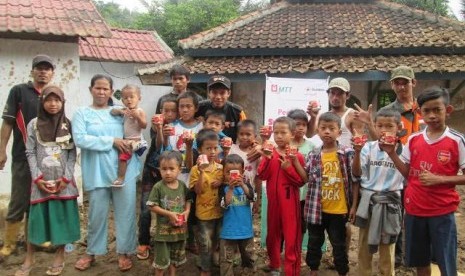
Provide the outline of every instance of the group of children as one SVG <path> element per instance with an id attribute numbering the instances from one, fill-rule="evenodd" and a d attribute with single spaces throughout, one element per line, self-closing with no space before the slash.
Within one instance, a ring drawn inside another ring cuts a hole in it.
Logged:
<path id="1" fill-rule="evenodd" d="M 339 275 L 347 275 L 349 270 L 348 251 L 346 244 L 346 223 L 353 223 L 360 227 L 358 260 L 360 275 L 372 275 L 371 261 L 373 253 L 379 251 L 381 275 L 392 275 L 394 270 L 394 245 L 402 223 L 402 218 L 400 193 L 406 180 L 405 200 L 406 264 L 418 267 L 427 267 L 433 253 L 443 275 L 455 275 L 457 242 L 454 217 L 459 201 L 454 185 L 465 184 L 464 176 L 458 176 L 457 171 L 465 169 L 465 151 L 464 136 L 446 127 L 445 118 L 452 112 L 447 91 L 435 87 L 424 92 L 417 100 L 427 127 L 425 131 L 413 135 L 403 148 L 396 135 L 402 129 L 400 114 L 394 111 L 380 111 L 373 120 L 379 140 L 365 143 L 354 140 L 353 147 L 343 147 L 336 141 L 341 133 L 341 118 L 329 111 L 320 115 L 316 131 L 324 144 L 316 148 L 306 138 L 307 116 L 304 110 L 290 110 L 287 117 L 276 118 L 271 129 L 268 125 L 259 129 L 253 120 L 242 120 L 237 126 L 237 141 L 233 144 L 222 132 L 225 122 L 225 114 L 213 110 L 207 112 L 202 121 L 195 117 L 199 106 L 198 97 L 194 92 L 185 92 L 176 97 L 165 97 L 161 103 L 161 113 L 152 116 L 152 128 L 154 139 L 150 151 L 156 153 L 160 179 L 152 188 L 146 204 L 157 217 L 153 266 L 157 275 L 162 275 L 167 268 L 170 275 L 175 275 L 176 267 L 186 262 L 185 250 L 188 237 L 199 246 L 199 267 L 201 275 L 211 275 L 215 252 L 219 251 L 220 275 L 232 275 L 236 252 L 240 253 L 242 266 L 254 269 L 253 230 L 252 212 L 259 207 L 262 181 L 266 181 L 266 194 L 268 201 L 266 246 L 269 258 L 269 267 L 272 275 L 280 275 L 281 253 L 284 249 L 284 275 L 300 275 L 303 236 L 308 231 L 306 263 L 311 269 L 311 275 L 317 275 L 326 231 L 333 250 L 335 268 Z M 38 120 L 29 126 L 31 134 L 27 144 L 27 151 L 34 179 L 38 204 L 47 196 L 62 197 L 64 206 L 53 210 L 69 210 L 71 225 L 78 225 L 75 199 L 77 195 L 70 171 L 74 165 L 75 151 L 69 131 L 71 127 L 63 112 L 64 100 L 62 91 L 57 88 L 49 88 L 43 91 Z M 113 113 L 125 116 L 125 135 L 136 143 L 141 142 L 140 130 L 146 127 L 145 114 L 137 106 L 141 94 L 136 86 L 127 86 L 122 90 L 125 109 Z M 59 249 L 55 263 L 46 274 L 53 275 L 61 271 L 63 264 L 63 248 Z M 124 155 L 120 160 L 120 170 L 114 186 L 124 185 L 124 163 L 129 157 Z M 72 232 L 58 243 L 65 244 L 79 238 L 79 233 Z M 37 236 L 36 244 L 48 240 L 44 237 Z M 56 150 L 62 159 L 52 160 Z M 427 275 L 427 270 L 418 269 L 419 275 Z M 259 153 L 259 158 L 251 158 L 251 152 Z M 60 131 L 51 132 L 47 129 L 49 125 Z M 44 229 L 36 229 L 34 233 L 43 233 Z M 44 222 L 33 222 L 39 226 Z M 25 269 L 31 265 L 25 262 Z M 63 139 L 55 139 L 62 134 Z"/>

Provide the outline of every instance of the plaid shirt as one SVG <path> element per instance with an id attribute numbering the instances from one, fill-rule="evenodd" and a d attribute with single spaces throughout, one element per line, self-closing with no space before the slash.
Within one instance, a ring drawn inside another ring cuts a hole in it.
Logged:
<path id="1" fill-rule="evenodd" d="M 305 170 L 308 175 L 308 190 L 305 201 L 304 212 L 304 218 L 308 223 L 315 224 L 321 224 L 322 215 L 321 204 L 322 163 L 321 160 L 321 153 L 322 147 L 320 147 L 315 149 L 308 154 Z M 352 184 L 357 181 L 352 175 L 352 168 L 351 168 L 354 155 L 354 151 L 352 148 L 343 146 L 338 143 L 337 155 L 340 166 L 345 189 L 346 202 L 348 203 L 348 208 L 349 210 L 352 203 Z"/>

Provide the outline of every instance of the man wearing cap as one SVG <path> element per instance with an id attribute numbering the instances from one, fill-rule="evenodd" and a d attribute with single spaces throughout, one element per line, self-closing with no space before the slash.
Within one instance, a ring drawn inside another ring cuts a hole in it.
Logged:
<path id="1" fill-rule="evenodd" d="M 11 171 L 12 173 L 11 194 L 6 221 L 5 235 L 3 248 L 0 251 L 0 257 L 4 257 L 8 256 L 16 249 L 17 235 L 19 233 L 21 222 L 29 207 L 29 202 L 31 179 L 30 171 L 25 151 L 25 142 L 27 138 L 26 127 L 30 120 L 37 117 L 37 112 L 39 101 L 39 97 L 42 90 L 51 80 L 54 74 L 55 65 L 52 59 L 46 55 L 38 55 L 33 58 L 31 74 L 33 81 L 13 86 L 10 91 L 3 112 L 2 117 L 3 121 L 0 132 L 0 169 L 4 168 L 7 159 L 6 148 L 12 132 L 13 132 L 12 161 Z"/>
<path id="2" fill-rule="evenodd" d="M 396 100 L 392 103 L 380 109 L 393 109 L 397 111 L 401 114 L 401 119 L 403 127 L 403 135 L 400 139 L 402 144 L 406 144 L 408 139 L 411 134 L 420 130 L 420 122 L 421 118 L 415 98 L 413 94 L 413 89 L 417 84 L 412 68 L 402 65 L 392 70 L 390 79 L 391 87 L 396 95 Z"/>
<path id="3" fill-rule="evenodd" d="M 353 145 L 351 140 L 354 133 L 364 133 L 364 123 L 358 120 L 355 120 L 354 114 L 355 110 L 346 106 L 346 102 L 350 97 L 350 83 L 344 78 L 335 78 L 330 81 L 327 91 L 331 109 L 329 111 L 334 113 L 341 118 L 341 134 L 338 139 L 340 144 L 350 147 Z M 307 108 L 307 112 L 310 116 L 308 127 L 307 136 L 311 137 L 316 134 L 318 116 L 318 112 L 312 106 L 310 101 Z"/>
<path id="4" fill-rule="evenodd" d="M 401 115 L 401 120 L 403 128 L 400 134 L 400 141 L 402 144 L 406 144 L 410 135 L 415 132 L 419 131 L 421 127 L 421 116 L 418 110 L 416 100 L 413 93 L 413 89 L 416 85 L 417 82 L 412 68 L 404 65 L 401 65 L 392 70 L 390 81 L 391 87 L 394 91 L 396 95 L 396 100 L 390 104 L 380 109 L 380 110 L 391 109 L 398 111 Z M 367 123 L 370 135 L 373 139 L 378 139 L 374 128 L 374 124 L 371 117 L 371 104 L 367 112 L 366 111 L 357 106 L 356 118 Z M 403 260 L 402 253 L 402 231 L 398 237 L 395 250 L 395 263 L 396 267 L 402 264 Z"/>
<path id="5" fill-rule="evenodd" d="M 231 94 L 231 83 L 229 79 L 224 76 L 217 75 L 210 78 L 207 85 L 208 95 L 209 99 L 200 102 L 198 111 L 196 115 L 198 117 L 204 117 L 208 110 L 214 110 L 225 114 L 226 120 L 223 132 L 226 136 L 230 137 L 235 143 L 237 136 L 237 123 L 242 120 L 246 119 L 246 116 L 241 106 L 228 101 Z"/>
<path id="6" fill-rule="evenodd" d="M 413 89 L 417 84 L 412 68 L 402 65 L 392 70 L 390 79 L 391 87 L 394 91 L 396 95 L 396 100 L 390 104 L 380 109 L 392 109 L 398 111 L 401 115 L 401 119 L 403 128 L 401 134 L 400 140 L 402 144 L 406 144 L 411 134 L 420 130 L 420 124 L 421 116 L 419 112 L 417 103 L 413 93 Z M 403 264 L 403 250 L 402 231 L 398 237 L 395 250 L 395 261 L 396 267 Z M 403 192 L 402 197 L 403 199 Z"/>

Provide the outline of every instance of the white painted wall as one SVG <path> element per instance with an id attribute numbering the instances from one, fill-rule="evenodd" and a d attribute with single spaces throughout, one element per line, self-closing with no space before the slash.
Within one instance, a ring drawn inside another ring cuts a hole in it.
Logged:
<path id="1" fill-rule="evenodd" d="M 38 54 L 46 54 L 52 57 L 55 61 L 57 65 L 54 78 L 52 82 L 60 86 L 65 93 L 65 98 L 67 99 L 66 108 L 67 115 L 70 116 L 78 106 L 82 105 L 82 99 L 79 95 L 79 66 L 78 43 L 72 43 L 50 42 L 12 39 L 6 39 L 0 38 L 0 107 L 2 112 L 11 87 L 17 84 L 27 82 L 30 78 L 31 65 L 33 57 Z M 0 194 L 9 194 L 11 189 L 11 152 L 12 138 L 11 136 L 7 150 L 8 161 L 3 171 L 0 171 Z"/>

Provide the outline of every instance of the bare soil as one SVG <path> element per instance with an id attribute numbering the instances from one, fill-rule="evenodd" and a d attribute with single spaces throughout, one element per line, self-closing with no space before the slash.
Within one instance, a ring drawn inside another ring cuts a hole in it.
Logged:
<path id="1" fill-rule="evenodd" d="M 74 269 L 74 263 L 85 252 L 86 220 L 85 216 L 87 204 L 85 203 L 82 210 L 81 226 L 83 239 L 75 244 L 75 250 L 67 254 L 64 273 L 62 275 L 78 276 L 115 275 L 153 275 L 154 272 L 151 266 L 152 259 L 142 261 L 138 260 L 134 255 L 133 260 L 134 266 L 130 271 L 123 273 L 118 270 L 117 255 L 115 252 L 115 241 L 112 222 L 110 223 L 109 248 L 109 253 L 104 256 L 98 256 L 97 261 L 88 271 L 81 272 Z M 462 203 L 456 215 L 456 221 L 458 229 L 458 271 L 465 272 L 465 204 Z M 247 276 L 250 275 L 268 275 L 262 268 L 266 267 L 267 259 L 267 255 L 265 249 L 259 247 L 259 234 L 260 228 L 258 224 L 259 219 L 255 218 L 256 247 L 257 263 L 257 271 L 244 270 L 236 266 L 237 275 Z M 25 247 L 20 245 L 17 253 L 4 260 L 0 265 L 0 275 L 14 275 L 15 271 L 19 268 L 23 261 L 25 253 Z M 47 268 L 51 263 L 53 259 L 53 253 L 39 252 L 35 256 L 35 265 L 30 275 L 44 275 Z M 350 271 L 349 275 L 357 275 L 356 269 L 357 263 L 357 247 L 358 231 L 356 227 L 353 227 L 352 243 L 351 243 L 349 256 L 350 264 Z M 177 275 L 200 275 L 195 264 L 196 256 L 188 253 L 188 262 L 179 268 Z M 332 259 L 329 252 L 324 255 L 320 269 L 320 276 L 333 276 L 337 275 L 336 271 L 331 268 Z M 409 276 L 415 274 L 413 269 L 401 267 L 396 270 L 396 275 L 401 276 Z M 377 275 L 377 257 L 375 254 L 374 263 L 374 275 Z M 301 275 L 308 275 L 309 270 L 306 266 L 302 268 Z M 459 192 L 463 197 L 465 194 L 465 187 L 458 187 Z M 219 271 L 216 267 L 211 275 L 219 275 Z M 1 237 L 3 237 L 3 229 L 0 230 Z"/>

